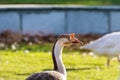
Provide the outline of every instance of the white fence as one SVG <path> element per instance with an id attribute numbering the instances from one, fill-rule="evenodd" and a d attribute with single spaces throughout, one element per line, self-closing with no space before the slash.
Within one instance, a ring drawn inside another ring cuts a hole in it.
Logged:
<path id="1" fill-rule="evenodd" d="M 28 5 L 0 5 L 0 31 L 9 30 L 18 31 L 24 33 L 32 33 L 30 34 L 43 33 L 47 34 L 50 33 L 57 34 L 66 33 L 70 33 L 72 32 L 85 34 L 90 33 L 98 33 L 102 34 L 115 31 L 119 31 L 120 29 L 120 6 L 85 6 L 67 5 Z"/>

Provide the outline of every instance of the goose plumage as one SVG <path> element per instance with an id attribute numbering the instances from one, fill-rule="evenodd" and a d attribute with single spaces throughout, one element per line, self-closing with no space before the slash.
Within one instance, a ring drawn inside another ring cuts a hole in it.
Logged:
<path id="1" fill-rule="evenodd" d="M 120 32 L 111 32 L 113 33 L 109 33 L 105 35 L 100 38 L 96 39 L 98 40 L 92 41 L 89 43 L 85 45 L 80 47 L 80 48 L 84 49 L 88 49 L 92 51 L 94 53 L 99 56 L 105 56 L 107 59 L 107 66 L 109 66 L 110 62 L 110 61 L 113 57 L 117 57 L 119 62 L 120 60 L 119 56 L 120 52 Z"/>
<path id="2" fill-rule="evenodd" d="M 54 44 L 52 51 L 52 56 L 54 67 L 55 68 L 51 71 L 44 71 L 39 73 L 35 73 L 29 76 L 26 80 L 67 80 L 66 71 L 65 67 L 62 60 L 62 51 L 64 46 L 68 46 L 74 43 L 80 43 L 80 42 L 77 38 L 76 39 L 74 35 L 76 35 L 74 33 L 70 34 L 62 35 L 59 37 L 58 38 Z"/>

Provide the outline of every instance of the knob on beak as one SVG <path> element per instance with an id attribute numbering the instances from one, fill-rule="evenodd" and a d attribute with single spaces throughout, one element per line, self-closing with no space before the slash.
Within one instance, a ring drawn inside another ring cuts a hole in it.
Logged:
<path id="1" fill-rule="evenodd" d="M 71 33 L 70 35 L 70 39 L 72 42 L 73 43 L 78 43 L 82 45 L 83 45 L 83 42 L 79 40 L 76 38 L 74 33 Z"/>

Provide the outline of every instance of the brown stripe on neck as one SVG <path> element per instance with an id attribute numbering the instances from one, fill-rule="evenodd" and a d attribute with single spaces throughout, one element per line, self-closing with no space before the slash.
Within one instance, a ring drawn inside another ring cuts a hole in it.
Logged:
<path id="1" fill-rule="evenodd" d="M 55 42 L 52 50 L 52 57 L 54 66 L 54 70 L 57 71 L 58 71 L 58 68 L 57 61 L 56 61 L 54 49 L 55 49 L 56 43 L 60 38 L 65 38 L 69 39 L 69 35 L 68 34 L 64 34 L 64 35 L 59 36 Z"/>
<path id="2" fill-rule="evenodd" d="M 54 66 L 54 70 L 57 71 L 58 69 L 57 62 L 55 56 L 55 52 L 54 51 L 57 40 L 54 44 L 52 51 L 52 57 Z"/>

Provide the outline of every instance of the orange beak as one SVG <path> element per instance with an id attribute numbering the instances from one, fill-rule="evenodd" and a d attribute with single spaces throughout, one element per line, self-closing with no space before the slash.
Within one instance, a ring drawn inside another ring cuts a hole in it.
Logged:
<path id="1" fill-rule="evenodd" d="M 75 38 L 76 39 L 72 40 L 72 43 L 78 43 L 82 45 L 83 45 L 83 42 Z"/>

